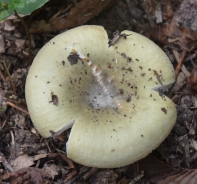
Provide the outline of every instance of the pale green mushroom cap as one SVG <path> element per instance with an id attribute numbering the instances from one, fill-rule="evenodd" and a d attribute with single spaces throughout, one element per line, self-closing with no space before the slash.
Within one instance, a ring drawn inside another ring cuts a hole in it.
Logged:
<path id="1" fill-rule="evenodd" d="M 130 164 L 146 156 L 162 142 L 170 132 L 174 125 L 176 120 L 176 109 L 174 103 L 167 97 L 162 95 L 162 91 L 166 90 L 175 80 L 174 71 L 170 61 L 162 50 L 155 44 L 147 38 L 139 34 L 129 31 L 121 32 L 128 35 L 126 40 L 124 37 L 119 38 L 113 45 L 109 47 L 107 34 L 103 27 L 99 26 L 81 26 L 65 32 L 55 37 L 41 49 L 35 58 L 29 72 L 26 83 L 26 99 L 31 118 L 38 131 L 42 136 L 47 137 L 59 134 L 72 126 L 71 132 L 67 144 L 67 156 L 74 161 L 87 166 L 105 168 L 109 168 L 118 167 Z M 72 52 L 76 52 L 83 60 L 79 59 L 74 63 L 68 59 Z"/>

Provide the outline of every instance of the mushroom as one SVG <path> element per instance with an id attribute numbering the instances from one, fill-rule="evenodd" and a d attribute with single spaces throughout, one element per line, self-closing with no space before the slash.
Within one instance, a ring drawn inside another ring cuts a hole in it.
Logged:
<path id="1" fill-rule="evenodd" d="M 137 33 L 130 31 L 124 31 L 121 33 L 116 33 L 114 38 L 109 45 L 107 33 L 102 26 L 85 25 L 67 31 L 56 36 L 43 47 L 38 53 L 34 60 L 27 77 L 26 86 L 26 100 L 31 119 L 39 133 L 44 137 L 55 136 L 72 127 L 69 138 L 66 144 L 67 156 L 74 161 L 83 165 L 87 166 L 103 168 L 111 168 L 123 166 L 130 164 L 146 156 L 156 148 L 165 139 L 172 129 L 176 120 L 176 109 L 174 103 L 167 97 L 163 93 L 174 83 L 175 79 L 174 71 L 171 63 L 163 51 L 155 44 L 147 38 Z"/>

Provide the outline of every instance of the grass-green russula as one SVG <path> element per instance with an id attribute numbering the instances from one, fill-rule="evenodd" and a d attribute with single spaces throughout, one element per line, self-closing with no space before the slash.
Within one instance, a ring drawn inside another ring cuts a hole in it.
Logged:
<path id="1" fill-rule="evenodd" d="M 174 70 L 170 61 L 163 51 L 155 44 L 147 38 L 137 33 L 130 31 L 124 31 L 118 35 L 109 43 L 108 37 L 103 27 L 86 25 L 71 29 L 55 37 L 44 46 L 39 52 L 35 58 L 29 72 L 26 83 L 26 99 L 30 115 L 33 123 L 40 134 L 44 137 L 54 136 L 71 127 L 71 131 L 67 145 L 67 156 L 76 162 L 87 166 L 105 168 L 110 168 L 124 166 L 132 163 L 146 156 L 162 142 L 170 132 L 174 125 L 176 120 L 176 109 L 174 103 L 167 97 L 163 93 L 175 80 Z"/>

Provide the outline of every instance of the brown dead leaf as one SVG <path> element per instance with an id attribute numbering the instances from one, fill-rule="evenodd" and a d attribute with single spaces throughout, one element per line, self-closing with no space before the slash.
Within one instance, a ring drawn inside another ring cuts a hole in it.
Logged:
<path id="1" fill-rule="evenodd" d="M 11 165 L 15 171 L 18 171 L 20 169 L 32 166 L 34 164 L 34 160 L 33 157 L 29 157 L 28 155 L 23 155 L 19 156 L 15 159 L 10 162 Z"/>
<path id="2" fill-rule="evenodd" d="M 187 8 L 188 6 L 193 8 L 197 7 L 197 2 L 195 2 L 191 0 L 183 0 L 181 4 L 179 9 L 175 12 L 173 17 L 167 17 L 168 21 L 167 21 L 163 24 L 158 25 L 154 24 L 154 25 L 150 31 L 150 34 L 152 38 L 159 41 L 164 44 L 175 43 L 185 50 L 190 51 L 197 47 L 197 29 L 193 29 L 193 28 L 197 27 L 197 21 L 193 21 L 191 26 L 187 23 L 191 21 L 191 17 L 195 17 L 195 12 L 197 11 L 191 11 Z M 162 4 L 166 7 L 171 7 L 172 10 L 172 5 L 168 0 L 164 0 L 167 2 Z M 155 9 L 156 9 L 156 5 L 151 4 L 151 8 L 154 9 L 151 11 L 152 15 L 151 13 L 152 16 Z M 162 10 L 162 14 L 164 15 L 166 14 L 165 10 L 168 8 L 163 8 Z M 182 23 L 183 20 L 183 24 L 179 24 L 180 21 Z"/>
<path id="3" fill-rule="evenodd" d="M 150 32 L 151 37 L 156 40 L 166 45 L 166 44 L 171 43 L 175 43 L 179 45 L 186 50 L 189 51 L 194 48 L 195 45 L 196 47 L 197 33 L 197 32 L 193 31 L 183 27 L 180 27 L 174 19 L 173 19 L 169 22 L 171 23 L 165 23 L 167 24 L 157 27 L 153 28 Z"/>
<path id="4" fill-rule="evenodd" d="M 89 180 L 90 183 L 93 184 L 103 184 L 108 183 L 113 184 L 117 184 L 118 176 L 118 175 L 112 168 L 111 170 L 107 169 L 102 169 L 100 170 L 93 175 L 91 177 Z"/>
<path id="5" fill-rule="evenodd" d="M 196 31 L 197 31 L 197 20 L 195 14 L 196 16 L 197 5 L 197 1 L 191 0 L 183 0 L 180 5 L 178 9 L 175 14 L 175 18 L 178 23 L 181 23 L 181 26 L 184 27 L 185 27 L 191 30 Z"/>
<path id="6" fill-rule="evenodd" d="M 35 155 L 34 157 L 34 161 L 39 160 L 43 158 L 46 158 L 48 154 L 38 154 L 40 155 Z"/>
<path id="7" fill-rule="evenodd" d="M 66 29 L 78 26 L 83 24 L 97 15 L 103 10 L 105 10 L 115 4 L 118 0 L 113 0 L 115 1 L 109 0 L 103 0 L 105 1 L 97 0 L 82 0 L 78 3 L 77 3 L 75 7 L 70 10 L 71 11 L 64 16 L 60 13 L 65 10 L 61 10 L 61 12 L 58 12 L 47 21 L 42 19 L 42 20 L 37 21 L 33 22 L 30 28 L 30 33 L 39 33 L 56 31 L 64 29 Z"/>
<path id="8" fill-rule="evenodd" d="M 25 46 L 25 41 L 27 40 L 23 39 L 16 39 L 15 42 L 17 49 L 20 48 L 24 48 Z"/>
<path id="9" fill-rule="evenodd" d="M 36 155 L 33 157 L 29 157 L 29 156 L 25 154 L 25 155 L 18 156 L 18 157 L 10 162 L 10 164 L 16 172 L 17 171 L 20 169 L 24 168 L 29 167 L 35 164 L 34 161 L 36 161 L 42 158 L 44 158 L 48 155 L 46 154 L 42 154 Z"/>
<path id="10" fill-rule="evenodd" d="M 146 14 L 146 18 L 149 23 L 150 27 L 152 28 L 156 27 L 167 20 L 173 17 L 173 13 L 174 14 L 172 5 L 171 0 L 162 0 L 162 4 L 160 1 L 149 0 L 145 0 L 141 5 L 145 11 Z"/>
<path id="11" fill-rule="evenodd" d="M 57 139 L 60 141 L 65 141 L 66 137 L 64 133 L 61 134 L 56 136 L 56 140 Z"/>
<path id="12" fill-rule="evenodd" d="M 150 182 L 154 184 L 196 184 L 197 178 L 197 169 L 183 169 L 181 168 L 177 169 L 173 168 L 160 160 L 153 156 L 150 155 L 145 158 L 139 161 L 139 163 L 140 169 L 144 171 L 145 173 L 144 177 Z"/>
<path id="13" fill-rule="evenodd" d="M 8 18 L 2 22 L 4 25 L 4 30 L 9 32 L 14 30 L 16 27 L 14 24 L 14 22 L 17 18 L 14 16 Z"/>
<path id="14" fill-rule="evenodd" d="M 60 171 L 60 169 L 57 165 L 53 164 L 49 164 L 47 163 L 45 164 L 44 165 L 43 170 L 49 174 L 52 179 L 54 179 L 54 177 L 58 175 Z"/>
<path id="15" fill-rule="evenodd" d="M 50 177 L 51 179 L 50 175 L 41 169 L 37 168 L 23 168 L 9 175 L 6 173 L 3 177 L 3 181 L 9 182 L 11 184 L 51 184 Z"/>

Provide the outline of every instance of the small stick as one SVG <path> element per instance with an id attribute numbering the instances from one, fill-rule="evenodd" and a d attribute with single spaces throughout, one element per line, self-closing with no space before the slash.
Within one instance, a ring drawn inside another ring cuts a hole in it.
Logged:
<path id="1" fill-rule="evenodd" d="M 172 51 L 177 62 L 179 62 L 180 58 L 179 54 L 177 50 L 173 49 Z M 187 70 L 186 67 L 182 64 L 181 69 L 187 78 L 188 76 L 189 78 L 190 74 Z M 185 60 L 186 62 L 187 57 Z"/>
<path id="2" fill-rule="evenodd" d="M 134 184 L 138 182 L 140 180 L 141 180 L 142 177 L 144 177 L 144 171 L 141 171 L 140 175 L 134 178 L 129 184 Z"/>
<path id="3" fill-rule="evenodd" d="M 179 62 L 180 56 L 178 51 L 174 49 L 172 49 L 172 52 L 177 62 Z"/>
<path id="4" fill-rule="evenodd" d="M 66 153 L 60 150 L 56 149 L 63 160 L 66 161 L 69 166 L 70 170 L 71 168 L 71 173 L 68 174 L 65 180 L 65 184 L 66 183 L 74 177 L 77 173 L 77 171 L 74 164 L 72 160 L 69 159 L 66 155 Z"/>
<path id="5" fill-rule="evenodd" d="M 11 172 L 14 172 L 14 170 L 11 166 L 7 161 L 4 156 L 3 153 L 0 152 L 0 162 L 2 162 L 2 163 L 7 170 Z"/>
<path id="6" fill-rule="evenodd" d="M 192 95 L 192 93 L 187 91 L 183 91 L 181 92 L 175 92 L 175 94 L 180 95 Z"/>
<path id="7" fill-rule="evenodd" d="M 178 63 L 176 67 L 175 72 L 176 76 L 177 76 L 180 70 L 184 60 L 186 56 L 187 52 L 185 49 L 182 53 Z"/>
<path id="8" fill-rule="evenodd" d="M 1 129 L 4 128 L 4 127 L 6 123 L 8 118 L 6 118 L 5 121 L 4 121 L 2 126 Z"/>
<path id="9" fill-rule="evenodd" d="M 10 74 L 7 66 L 4 60 L 3 63 L 5 69 L 10 81 L 14 94 L 17 96 L 16 92 L 13 81 Z"/>
<path id="10" fill-rule="evenodd" d="M 11 138 L 11 145 L 14 146 L 15 144 L 15 140 L 13 132 L 10 130 Z"/>
<path id="11" fill-rule="evenodd" d="M 45 139 L 45 142 L 48 148 L 50 154 L 52 152 L 49 146 L 47 139 Z"/>
<path id="12" fill-rule="evenodd" d="M 100 168 L 93 167 L 95 168 L 93 168 L 86 173 L 83 177 L 84 180 L 87 180 L 93 175 L 100 170 L 98 169 Z"/>
<path id="13" fill-rule="evenodd" d="M 195 58 L 196 58 L 197 54 L 197 53 L 195 53 L 191 55 L 185 59 L 186 62 L 191 60 Z"/>
<path id="14" fill-rule="evenodd" d="M 193 107 L 189 107 L 189 109 L 197 109 L 197 107 L 195 106 L 191 106 Z"/>
<path id="15" fill-rule="evenodd" d="M 7 104 L 12 107 L 28 115 L 29 115 L 29 112 L 23 109 L 8 101 Z"/>
<path id="16" fill-rule="evenodd" d="M 71 169 L 75 169 L 75 167 L 73 161 L 66 156 L 66 153 L 61 150 L 57 149 L 56 149 L 61 157 L 62 157 L 63 160 L 67 162 L 67 163 Z"/>

